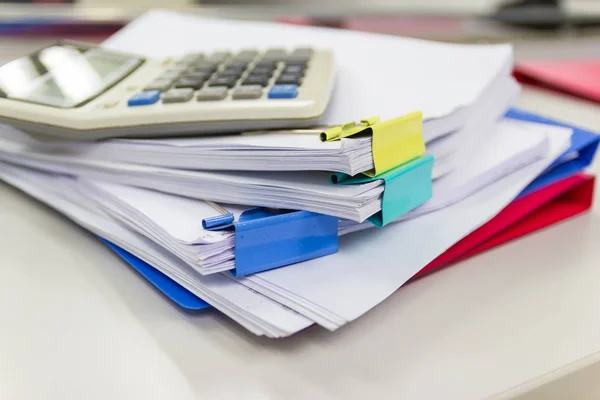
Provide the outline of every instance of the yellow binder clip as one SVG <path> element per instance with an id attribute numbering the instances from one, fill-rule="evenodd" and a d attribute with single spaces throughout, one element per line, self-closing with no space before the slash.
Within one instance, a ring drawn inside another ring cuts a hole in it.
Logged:
<path id="1" fill-rule="evenodd" d="M 425 154 L 425 145 L 422 130 L 422 113 L 418 111 L 396 118 L 381 122 L 379 117 L 373 117 L 362 120 L 358 123 L 352 122 L 328 129 L 320 134 L 321 141 L 332 141 L 360 134 L 372 134 L 372 153 L 374 168 L 363 173 L 370 177 L 374 177 Z"/>

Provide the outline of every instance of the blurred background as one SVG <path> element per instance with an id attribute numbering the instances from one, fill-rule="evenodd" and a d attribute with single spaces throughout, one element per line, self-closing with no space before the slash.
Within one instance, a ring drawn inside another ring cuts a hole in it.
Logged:
<path id="1" fill-rule="evenodd" d="M 57 35 L 61 36 L 84 35 L 102 37 L 109 34 L 150 8 L 165 8 L 205 15 L 223 16 L 235 18 L 285 21 L 291 23 L 322 25 L 348 29 L 380 32 L 439 40 L 454 41 L 503 41 L 524 38 L 547 38 L 591 37 L 600 35 L 600 0 L 357 0 L 128 0 L 114 1 L 92 0 L 0 0 L 0 35 Z"/>
<path id="2" fill-rule="evenodd" d="M 600 0 L 326 0 L 120 0 L 0 0 L 0 63 L 27 53 L 59 38 L 66 38 L 91 42 L 100 42 L 133 19 L 152 8 L 161 8 L 208 16 L 258 20 L 266 20 L 367 31 L 444 41 L 478 43 L 511 42 L 515 45 L 515 59 L 598 58 L 600 54 Z"/>

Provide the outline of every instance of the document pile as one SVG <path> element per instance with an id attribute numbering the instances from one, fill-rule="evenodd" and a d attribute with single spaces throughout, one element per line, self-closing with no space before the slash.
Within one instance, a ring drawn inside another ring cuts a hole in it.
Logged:
<path id="1" fill-rule="evenodd" d="M 580 185 L 593 185 L 593 179 L 579 174 L 592 160 L 599 140 L 596 135 L 510 108 L 518 97 L 519 87 L 512 78 L 512 48 L 506 45 L 484 46 L 456 45 L 330 29 L 201 18 L 160 11 L 147 13 L 107 40 L 104 46 L 154 57 L 197 52 L 198 42 L 189 38 L 212 37 L 201 50 L 281 45 L 298 46 L 316 44 L 334 49 L 338 68 L 333 98 L 320 127 L 299 130 L 251 132 L 223 136 L 157 139 L 113 139 L 100 142 L 41 142 L 5 125 L 0 130 L 0 178 L 52 207 L 107 242 L 109 246 L 181 307 L 197 309 L 213 306 L 257 335 L 284 338 L 316 323 L 332 331 L 361 316 L 419 273 L 428 272 L 478 250 L 477 246 L 519 220 L 505 217 L 518 203 L 531 213 L 544 203 L 532 201 L 544 193 L 545 204 Z M 234 30 L 244 35 L 217 34 Z M 584 211 L 589 205 L 564 216 Z"/>

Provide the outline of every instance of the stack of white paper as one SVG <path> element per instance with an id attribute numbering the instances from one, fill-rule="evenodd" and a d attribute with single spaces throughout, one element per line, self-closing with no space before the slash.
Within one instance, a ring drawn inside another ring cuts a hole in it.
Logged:
<path id="1" fill-rule="evenodd" d="M 361 222 L 381 209 L 381 195 L 383 191 L 383 181 L 379 180 L 357 185 L 335 185 L 330 182 L 328 173 L 322 172 L 215 172 L 193 171 L 138 165 L 90 160 L 78 157 L 41 153 L 23 143 L 0 138 L 0 160 L 51 172 L 75 175 L 92 179 L 147 188 L 183 196 L 206 200 L 239 204 L 305 210 L 337 216 Z"/>
<path id="2" fill-rule="evenodd" d="M 114 139 L 98 142 L 44 142 L 35 140 L 7 126 L 3 131 L 3 137 L 26 143 L 37 151 L 52 155 L 89 160 L 139 164 L 162 167 L 198 170 L 279 171 L 325 171 L 340 172 L 353 175 L 373 169 L 370 137 L 344 138 L 339 141 L 321 142 L 318 135 L 323 129 L 275 131 L 262 131 L 206 137 L 165 138 L 157 139 Z M 433 174 L 434 178 L 441 176 L 456 167 L 462 158 L 459 153 L 466 153 L 486 138 L 486 134 L 515 100 L 519 92 L 519 86 L 510 76 L 493 83 L 474 107 L 474 115 L 458 130 L 435 140 L 427 140 L 427 150 L 435 159 Z"/>
<path id="3" fill-rule="evenodd" d="M 424 266 L 457 241 L 488 220 L 503 208 L 530 182 L 568 148 L 571 129 L 545 127 L 549 149 L 544 156 L 515 173 L 506 175 L 461 201 L 439 210 L 377 230 L 352 234 L 340 243 L 342 251 L 334 255 L 242 278 L 221 274 L 202 276 L 180 259 L 153 241 L 122 224 L 105 212 L 105 207 L 93 201 L 73 178 L 54 175 L 6 164 L 0 166 L 0 177 L 60 211 L 80 225 L 120 246 L 158 269 L 254 333 L 274 337 L 287 336 L 305 328 L 315 322 L 329 329 L 335 329 L 360 316 L 388 296 Z M 544 135 L 538 132 L 536 141 L 542 149 Z M 535 127 L 522 132 L 534 138 Z M 190 238 L 195 238 L 195 233 L 183 230 Z M 522 161 L 527 152 L 520 150 Z M 412 249 L 405 253 L 401 248 Z"/>
<path id="4" fill-rule="evenodd" d="M 204 230 L 202 226 L 202 220 L 219 214 L 219 210 L 207 202 L 122 185 L 79 179 L 77 187 L 81 194 L 88 197 L 108 214 L 133 230 L 148 238 L 177 256 L 201 274 L 220 272 L 234 268 L 234 244 L 231 234 Z M 548 150 L 548 140 L 545 126 L 507 120 L 498 125 L 496 132 L 490 135 L 489 143 L 466 165 L 434 183 L 434 196 L 429 202 L 402 217 L 398 221 L 409 219 L 454 204 L 500 178 L 514 172 L 544 156 Z M 348 220 L 340 220 L 339 234 L 374 227 L 367 222 L 361 224 Z M 228 204 L 224 209 L 238 217 L 245 208 Z"/>

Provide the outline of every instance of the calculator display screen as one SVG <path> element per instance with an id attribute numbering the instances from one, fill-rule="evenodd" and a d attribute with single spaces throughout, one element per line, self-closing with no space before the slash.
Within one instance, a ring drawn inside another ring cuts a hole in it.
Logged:
<path id="1" fill-rule="evenodd" d="M 124 54 L 114 53 L 99 48 L 60 44 L 51 46 L 25 57 L 13 61 L 0 67 L 0 91 L 2 95 L 11 99 L 19 100 L 62 108 L 71 108 L 79 106 L 96 97 L 120 81 L 142 64 L 143 59 Z"/>

